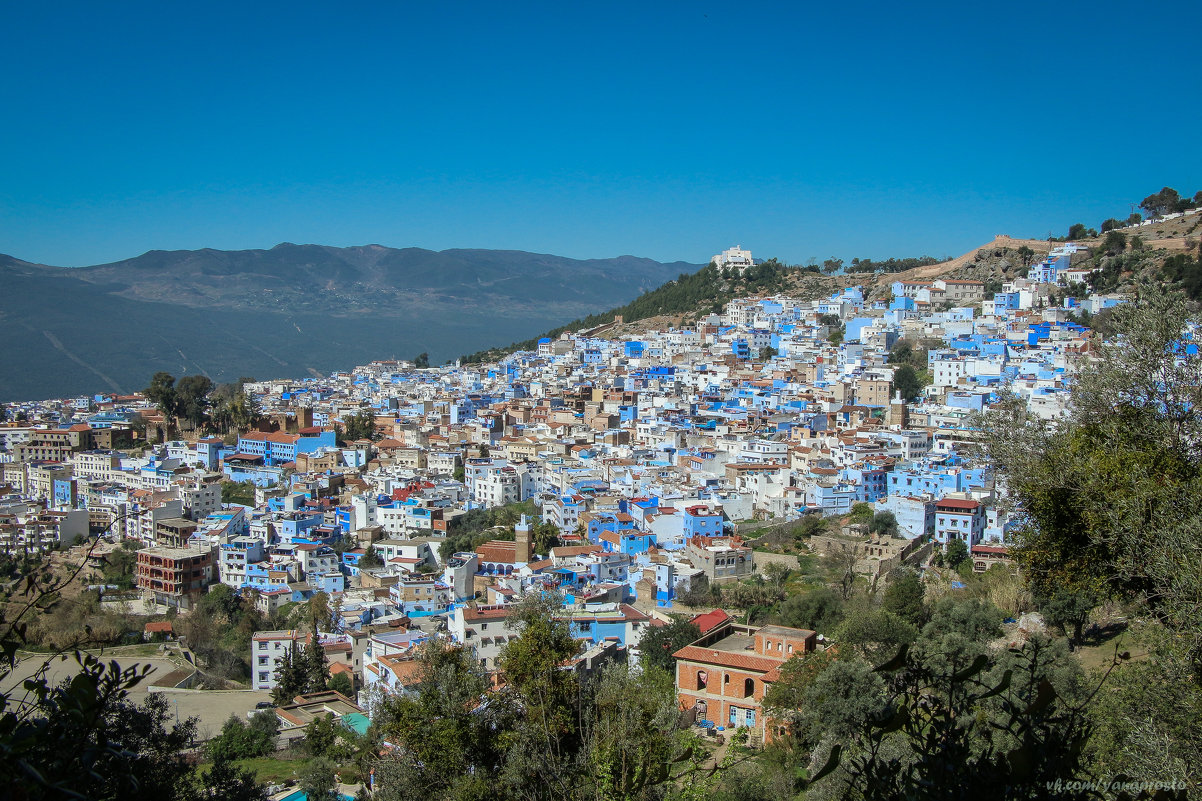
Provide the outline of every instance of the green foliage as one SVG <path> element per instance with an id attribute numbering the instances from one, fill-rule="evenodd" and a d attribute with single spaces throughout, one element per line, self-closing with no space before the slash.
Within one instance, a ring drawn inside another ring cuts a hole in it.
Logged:
<path id="1" fill-rule="evenodd" d="M 43 672 L 24 682 L 24 706 L 8 692 L 0 696 L 0 781 L 11 798 L 46 799 L 66 798 L 111 799 L 143 798 L 168 799 L 188 797 L 191 769 L 181 752 L 195 741 L 196 725 L 194 718 L 169 728 L 170 704 L 161 694 L 149 694 L 140 705 L 130 702 L 128 690 L 144 676 L 147 669 L 130 668 L 123 670 L 114 662 L 105 664 L 91 655 L 75 653 L 80 672 L 57 686 L 48 685 Z"/>
<path id="2" fill-rule="evenodd" d="M 277 706 L 291 703 L 295 697 L 307 692 L 308 680 L 303 652 L 294 642 L 279 660 L 276 672 L 276 685 L 272 692 L 272 699 Z"/>
<path id="3" fill-rule="evenodd" d="M 837 592 L 823 585 L 803 594 L 791 595 L 781 604 L 778 615 L 781 625 L 806 629 L 826 634 L 833 632 L 843 619 L 845 603 Z"/>
<path id="4" fill-rule="evenodd" d="M 1034 602 L 1049 624 L 1061 629 L 1068 636 L 1070 648 L 1080 643 L 1084 625 L 1091 611 L 1100 604 L 1100 597 L 1088 587 L 1052 586 L 1045 583 L 1040 586 L 1041 594 L 1035 595 Z"/>
<path id="5" fill-rule="evenodd" d="M 237 766 L 226 758 L 216 758 L 205 773 L 198 772 L 192 798 L 198 801 L 268 801 L 267 788 L 257 782 L 253 772 Z"/>
<path id="6" fill-rule="evenodd" d="M 415 356 L 413 360 L 415 368 L 422 369 L 430 367 L 429 355 L 427 352 L 423 352 Z"/>
<path id="7" fill-rule="evenodd" d="M 645 293 L 624 306 L 578 319 L 549 331 L 543 335 L 554 339 L 564 332 L 592 328 L 612 322 L 615 316 L 621 316 L 627 323 L 656 316 L 687 313 L 708 307 L 719 313 L 724 304 L 733 298 L 784 290 L 787 280 L 802 269 L 787 266 L 772 258 L 739 273 L 732 271 L 725 275 L 712 263 L 694 274 L 681 274 L 677 279 Z M 535 349 L 539 336 L 525 341 L 512 343 L 508 348 L 483 351 L 460 357 L 464 363 L 475 363 L 496 358 L 516 350 Z"/>
<path id="8" fill-rule="evenodd" d="M 887 536 L 897 536 L 899 532 L 899 527 L 894 513 L 887 511 L 876 512 L 869 526 L 869 533 L 874 535 Z"/>
<path id="9" fill-rule="evenodd" d="M 713 607 L 718 605 L 722 602 L 723 594 L 721 588 L 716 584 L 711 583 L 706 576 L 699 574 L 691 579 L 687 588 L 677 591 L 677 602 L 692 607 Z"/>
<path id="10" fill-rule="evenodd" d="M 1150 651 L 1145 660 L 1137 661 L 1123 660 L 1116 645 L 1116 667 L 1087 710 L 1093 725 L 1093 734 L 1086 749 L 1086 755 L 1095 775 L 1108 776 L 1124 774 L 1137 779 L 1153 780 L 1157 777 L 1175 777 L 1197 788 L 1202 780 L 1202 766 L 1196 756 L 1202 752 L 1202 729 L 1196 724 L 1202 715 L 1202 692 L 1191 660 L 1173 639 L 1171 633 L 1158 626 L 1145 626 L 1137 632 L 1136 642 Z"/>
<path id="11" fill-rule="evenodd" d="M 352 735 L 351 731 L 336 720 L 331 712 L 316 717 L 306 726 L 304 745 L 305 749 L 310 755 L 318 757 L 331 756 L 340 759 L 348 757 L 350 752 L 345 741 Z"/>
<path id="12" fill-rule="evenodd" d="M 134 581 L 136 574 L 136 552 L 139 546 L 131 541 L 123 541 L 118 548 L 108 553 L 105 558 L 105 563 L 102 573 L 106 584 L 114 584 L 123 589 L 131 589 L 134 585 Z"/>
<path id="13" fill-rule="evenodd" d="M 224 504 L 236 504 L 253 507 L 255 503 L 255 485 L 251 481 L 237 482 L 226 480 L 221 482 L 221 499 Z"/>
<path id="14" fill-rule="evenodd" d="M 338 673 L 330 677 L 327 683 L 327 689 L 338 692 L 349 698 L 354 698 L 354 691 L 351 679 L 344 673 Z"/>
<path id="15" fill-rule="evenodd" d="M 1139 207 L 1145 210 L 1152 217 L 1160 217 L 1172 212 L 1176 211 L 1181 199 L 1177 191 L 1168 187 L 1164 187 L 1157 193 L 1148 196 L 1140 202 Z"/>
<path id="16" fill-rule="evenodd" d="M 162 371 L 154 373 L 148 386 L 142 392 L 146 399 L 156 406 L 158 410 L 169 422 L 176 414 L 178 406 L 175 385 L 175 378 L 169 373 Z"/>
<path id="17" fill-rule="evenodd" d="M 1113 255 L 1123 252 L 1126 248 L 1127 244 L 1127 237 L 1123 232 L 1116 230 L 1110 230 L 1103 241 L 1102 246 L 1107 252 Z"/>
<path id="18" fill-rule="evenodd" d="M 881 664 L 898 651 L 899 647 L 913 642 L 918 633 L 915 627 L 892 612 L 882 609 L 861 609 L 852 614 L 848 614 L 837 630 L 835 641 L 846 646 L 849 652 L 857 654 L 872 664 Z"/>
<path id="19" fill-rule="evenodd" d="M 832 523 L 830 519 L 822 517 L 820 514 L 807 514 L 802 517 L 793 529 L 793 537 L 797 540 L 803 540 L 819 534 L 825 533 L 831 527 Z"/>
<path id="20" fill-rule="evenodd" d="M 1160 276 L 1163 281 L 1179 287 L 1190 300 L 1196 301 L 1202 298 L 1202 263 L 1188 254 L 1176 254 L 1165 259 L 1160 272 Z"/>
<path id="21" fill-rule="evenodd" d="M 867 526 L 872 522 L 874 514 L 874 510 L 871 504 L 863 502 L 858 502 L 852 505 L 848 518 L 851 524 L 863 525 Z"/>
<path id="22" fill-rule="evenodd" d="M 977 603 L 942 602 L 913 646 L 897 649 L 888 663 L 876 669 L 848 650 L 788 662 L 764 701 L 787 726 L 796 746 L 808 755 L 813 774 L 807 779 L 807 797 L 873 799 L 972 797 L 995 799 L 1044 796 L 1048 781 L 1082 778 L 1083 768 L 1080 756 L 1090 728 L 1078 704 L 1086 697 L 1081 671 L 1063 646 L 1035 637 L 1023 646 L 998 653 L 987 646 L 996 625 L 996 611 Z"/>
<path id="23" fill-rule="evenodd" d="M 702 637 L 697 625 L 683 617 L 676 617 L 669 625 L 652 628 L 644 634 L 639 646 L 641 654 L 640 664 L 649 669 L 653 668 L 674 677 L 676 661 L 671 654 Z"/>
<path id="24" fill-rule="evenodd" d="M 522 502 L 484 509 L 474 509 L 451 519 L 448 524 L 447 535 L 439 547 L 440 557 L 444 560 L 455 553 L 475 550 L 480 545 L 490 540 L 502 540 L 511 541 L 515 538 L 513 529 L 524 514 L 531 520 L 538 520 L 539 514 L 533 499 Z M 536 553 L 547 553 L 558 535 L 558 530 L 549 531 L 546 524 L 532 525 L 532 543 Z"/>
<path id="25" fill-rule="evenodd" d="M 921 626 L 926 622 L 927 612 L 924 599 L 925 593 L 920 577 L 911 570 L 898 570 L 892 573 L 882 601 L 882 608 L 896 615 L 915 627 Z"/>
<path id="26" fill-rule="evenodd" d="M 950 539 L 945 548 L 944 560 L 947 566 L 953 570 L 958 569 L 969 557 L 968 546 L 964 540 L 957 538 Z"/>
<path id="27" fill-rule="evenodd" d="M 368 410 L 343 417 L 339 439 L 347 443 L 365 439 L 374 441 L 380 439 L 380 435 L 376 428 L 374 415 Z"/>
<path id="28" fill-rule="evenodd" d="M 900 395 L 903 400 L 909 401 L 921 394 L 927 384 L 920 378 L 918 373 L 910 364 L 904 364 L 894 371 L 893 384 L 894 388 Z"/>
<path id="29" fill-rule="evenodd" d="M 278 718 L 272 709 L 254 715 L 249 725 L 233 714 L 223 726 L 221 733 L 206 744 L 205 749 L 209 758 L 214 761 L 225 760 L 229 761 L 264 756 L 274 751 L 278 725 Z"/>
<path id="30" fill-rule="evenodd" d="M 334 780 L 334 764 L 324 757 L 318 757 L 308 762 L 299 778 L 299 789 L 305 793 L 307 801 L 341 801 Z"/>
<path id="31" fill-rule="evenodd" d="M 621 665 L 616 665 L 605 670 L 593 691 L 590 713 L 586 721 L 585 745 L 591 782 L 598 798 L 632 801 L 648 797 L 649 792 L 668 780 L 670 764 L 683 745 L 676 726 L 679 717 L 673 677 L 658 668 L 648 667 L 638 674 Z"/>
<path id="32" fill-rule="evenodd" d="M 1100 348 L 1098 363 L 1080 375 L 1072 390 L 1072 418 L 1055 429 L 1031 419 L 1020 402 L 1005 403 L 984 419 L 990 454 L 1007 480 L 1016 501 L 1024 513 L 1015 551 L 1034 595 L 1048 600 L 1066 592 L 1099 599 L 1114 595 L 1146 603 L 1153 615 L 1190 640 L 1192 652 L 1202 656 L 1202 612 L 1194 600 L 1202 595 L 1202 552 L 1196 547 L 1202 504 L 1202 420 L 1196 412 L 1202 402 L 1202 357 L 1187 352 L 1178 345 L 1198 316 L 1186 310 L 1183 299 L 1149 288 L 1136 304 L 1126 304 L 1113 312 L 1116 341 Z"/>
<path id="33" fill-rule="evenodd" d="M 503 755 L 503 747 L 493 726 L 493 716 L 480 703 L 488 690 L 488 680 L 469 650 L 434 642 L 423 647 L 418 656 L 420 672 L 415 693 L 393 694 L 385 697 L 375 720 L 382 737 L 399 747 L 394 756 L 382 761 L 376 770 L 386 799 L 406 797 L 455 798 L 472 797 L 476 779 L 486 780 L 492 776 Z"/>
<path id="34" fill-rule="evenodd" d="M 372 545 L 369 545 L 357 562 L 359 568 L 364 569 L 382 566 L 384 563 L 382 558 Z"/>

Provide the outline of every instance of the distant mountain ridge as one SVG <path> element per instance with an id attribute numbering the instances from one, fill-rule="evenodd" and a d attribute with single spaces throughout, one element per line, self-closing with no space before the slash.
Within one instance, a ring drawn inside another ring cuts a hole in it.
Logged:
<path id="1" fill-rule="evenodd" d="M 524 338 L 571 319 L 632 300 L 642 292 L 702 266 L 683 262 L 664 263 L 632 256 L 584 260 L 512 250 L 390 248 L 379 245 L 340 247 L 283 243 L 270 249 L 154 251 L 113 263 L 74 268 L 52 267 L 0 254 L 0 335 L 9 346 L 0 350 L 0 400 L 29 399 L 142 388 L 155 370 L 167 370 L 177 375 L 202 371 L 218 382 L 244 376 L 296 376 L 325 373 L 376 358 L 409 358 L 424 350 L 435 363 L 496 342 Z"/>

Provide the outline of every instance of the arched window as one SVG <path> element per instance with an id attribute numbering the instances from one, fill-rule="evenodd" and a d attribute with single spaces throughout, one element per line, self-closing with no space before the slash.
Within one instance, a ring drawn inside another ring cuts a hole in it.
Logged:
<path id="1" fill-rule="evenodd" d="M 698 690 L 706 688 L 708 677 L 707 671 L 697 670 L 696 677 L 697 682 L 696 686 Z"/>
<path id="2" fill-rule="evenodd" d="M 746 678 L 744 682 L 744 697 L 751 697 L 754 693 L 755 686 L 754 679 L 750 678 Z"/>

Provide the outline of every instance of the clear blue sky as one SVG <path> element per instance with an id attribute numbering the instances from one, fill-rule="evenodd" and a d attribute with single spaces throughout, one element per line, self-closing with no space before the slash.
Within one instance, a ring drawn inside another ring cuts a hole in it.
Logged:
<path id="1" fill-rule="evenodd" d="M 1042 237 L 1080 221 L 1094 227 L 1167 183 L 1185 194 L 1202 189 L 1202 69 L 1198 62 L 1202 3 L 1061 3 L 562 2 L 177 3 L 5 3 L 0 9 L 0 149 L 0 251 L 28 260 L 70 266 L 117 260 L 152 249 L 269 247 L 281 241 L 395 246 L 515 248 L 578 257 L 640 256 L 698 262 L 735 243 L 783 260 L 959 254 L 999 233 Z"/>

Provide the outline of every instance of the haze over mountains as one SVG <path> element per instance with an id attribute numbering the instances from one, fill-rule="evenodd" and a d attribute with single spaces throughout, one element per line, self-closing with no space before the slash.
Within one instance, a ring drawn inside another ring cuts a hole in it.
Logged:
<path id="1" fill-rule="evenodd" d="M 164 369 L 176 375 L 204 373 L 218 383 L 239 378 L 320 374 L 378 358 L 410 358 L 424 350 L 434 364 L 470 351 L 529 337 L 566 321 L 623 303 L 701 265 L 677 262 L 667 264 L 630 256 L 586 261 L 519 251 L 397 249 L 374 245 L 344 248 L 284 243 L 268 250 L 152 251 L 128 260 L 80 268 L 50 267 L 0 255 L 0 337 L 0 400 L 34 399 L 104 391 L 134 391 L 143 388 L 153 372 Z"/>

